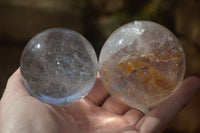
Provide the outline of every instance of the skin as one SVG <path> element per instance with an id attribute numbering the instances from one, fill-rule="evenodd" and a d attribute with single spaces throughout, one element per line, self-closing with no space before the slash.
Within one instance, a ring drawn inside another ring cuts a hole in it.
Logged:
<path id="1" fill-rule="evenodd" d="M 130 108 L 124 104 L 120 103 L 114 99 L 107 93 L 98 77 L 93 89 L 88 96 L 77 102 L 73 104 L 65 106 L 57 106 L 44 103 L 31 96 L 27 91 L 23 84 L 22 78 L 19 69 L 9 78 L 4 94 L 0 102 L 0 132 L 3 133 L 79 133 L 77 132 L 86 133 L 159 133 L 163 131 L 169 123 L 169 122 L 175 118 L 175 117 L 196 93 L 200 90 L 200 79 L 196 77 L 190 77 L 184 80 L 181 86 L 169 98 L 158 105 L 147 114 L 145 115 L 140 111 L 134 108 Z"/>

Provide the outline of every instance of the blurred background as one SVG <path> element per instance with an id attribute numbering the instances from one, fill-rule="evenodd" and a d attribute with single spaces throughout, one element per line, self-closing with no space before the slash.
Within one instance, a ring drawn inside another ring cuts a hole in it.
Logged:
<path id="1" fill-rule="evenodd" d="M 99 56 L 100 50 L 106 39 L 116 28 L 128 22 L 136 20 L 150 20 L 162 24 L 172 31 L 179 39 L 183 46 L 185 51 L 187 62 L 187 66 L 186 77 L 193 75 L 200 76 L 200 0 L 0 0 L 0 98 L 6 85 L 7 80 L 12 73 L 19 67 L 20 57 L 23 49 L 29 40 L 35 35 L 45 29 L 56 27 L 63 27 L 72 29 L 83 34 L 93 45 L 96 51 Z M 200 133 L 200 92 L 192 100 L 169 126 L 165 133 Z"/>

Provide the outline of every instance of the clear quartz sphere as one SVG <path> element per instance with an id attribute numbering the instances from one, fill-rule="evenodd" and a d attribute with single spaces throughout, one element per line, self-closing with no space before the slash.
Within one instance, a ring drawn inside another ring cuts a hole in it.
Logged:
<path id="1" fill-rule="evenodd" d="M 40 100 L 47 103 L 59 105 L 64 105 L 76 102 L 89 93 L 95 83 L 98 65 L 97 60 L 96 54 L 91 44 L 80 34 L 74 31 L 66 29 L 58 28 L 46 30 L 37 35 L 29 41 L 22 54 L 20 66 L 21 73 L 26 87 L 31 94 Z"/>
<path id="2" fill-rule="evenodd" d="M 101 51 L 100 55 L 99 64 L 100 76 L 103 83 L 108 92 L 114 97 L 124 103 L 132 107 L 140 109 L 146 109 L 152 107 L 156 105 L 165 99 L 172 94 L 181 83 L 184 77 L 185 69 L 185 57 L 183 49 L 176 37 L 166 28 L 156 23 L 148 21 L 135 21 L 124 25 L 112 33 L 105 43 Z"/>

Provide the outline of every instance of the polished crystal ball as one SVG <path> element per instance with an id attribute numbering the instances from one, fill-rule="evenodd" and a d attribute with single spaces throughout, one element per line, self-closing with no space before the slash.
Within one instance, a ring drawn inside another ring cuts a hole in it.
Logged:
<path id="1" fill-rule="evenodd" d="M 152 107 L 156 105 L 165 99 L 172 94 L 181 83 L 183 79 L 185 71 L 185 58 L 183 49 L 176 37 L 166 28 L 156 23 L 148 21 L 134 21 L 123 26 L 118 29 L 112 33 L 105 43 L 101 51 L 100 56 L 99 64 L 100 76 L 105 87 L 110 94 L 117 99 L 131 107 L 134 107 L 140 109 L 146 109 Z"/>
<path id="2" fill-rule="evenodd" d="M 97 70 L 98 66 L 97 59 L 95 52 L 91 44 L 80 34 L 74 31 L 66 29 L 58 28 L 43 31 L 30 40 L 23 52 L 21 59 L 20 69 L 24 82 L 25 86 L 31 94 L 40 100 L 47 103 L 59 105 L 63 105 L 73 103 L 79 100 L 83 97 L 87 95 L 93 86 L 96 79 Z"/>

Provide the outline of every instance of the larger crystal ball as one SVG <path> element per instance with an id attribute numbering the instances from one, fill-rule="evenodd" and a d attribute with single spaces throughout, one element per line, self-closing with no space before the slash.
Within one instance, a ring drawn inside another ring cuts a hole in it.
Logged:
<path id="1" fill-rule="evenodd" d="M 117 99 L 132 107 L 144 109 L 154 106 L 172 94 L 180 84 L 183 79 L 185 71 L 185 58 L 183 49 L 176 37 L 166 28 L 156 23 L 148 21 L 134 21 L 123 26 L 116 30 L 107 40 L 104 45 L 100 54 L 100 59 L 99 63 L 100 75 L 104 85 L 110 94 Z"/>
<path id="2" fill-rule="evenodd" d="M 83 36 L 76 32 L 71 30 L 64 29 L 58 28 L 43 31 L 30 40 L 23 52 L 21 59 L 21 65 L 20 67 L 22 76 L 23 76 L 25 86 L 31 94 L 40 100 L 47 103 L 60 105 L 69 104 L 75 102 L 79 100 L 83 97 L 87 95 L 93 86 L 96 79 L 97 69 L 98 66 L 97 59 L 95 52 L 92 46 Z"/>

